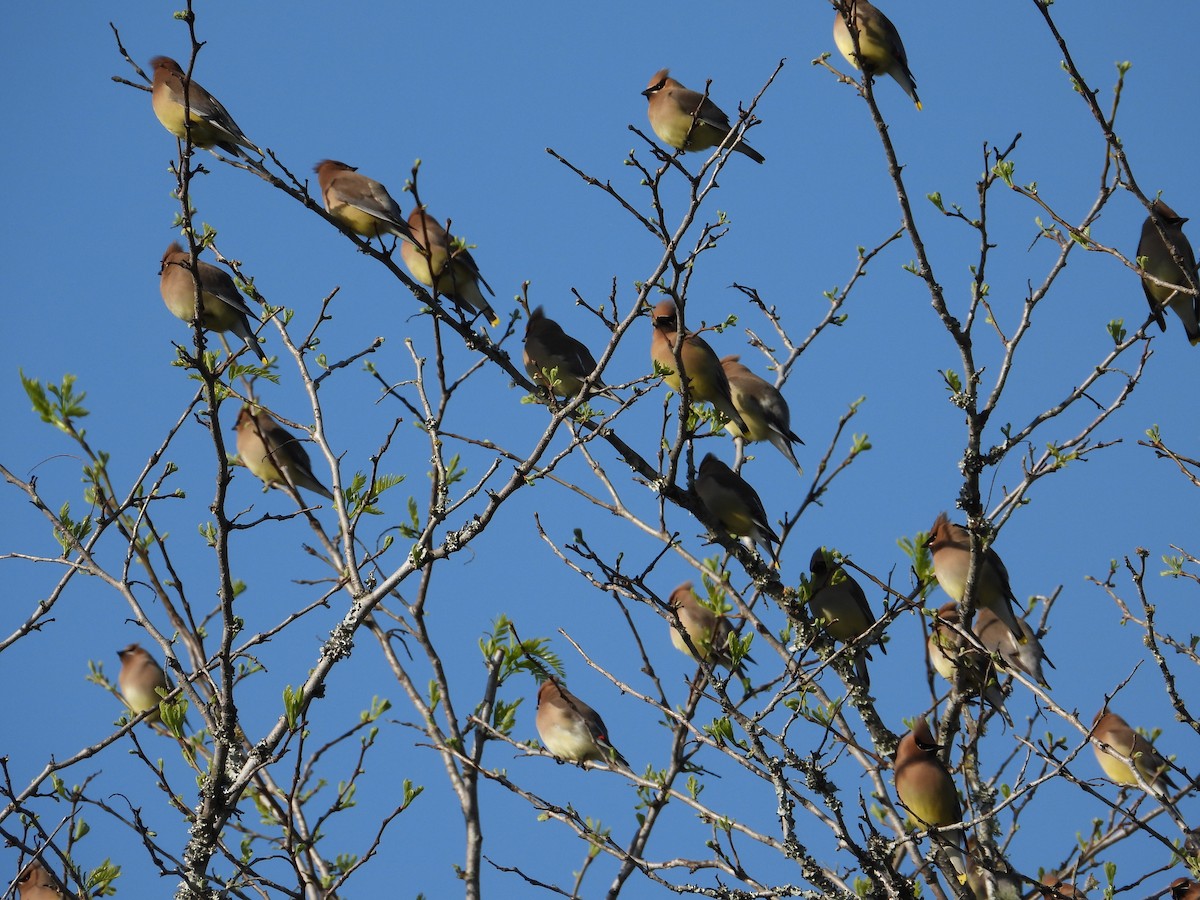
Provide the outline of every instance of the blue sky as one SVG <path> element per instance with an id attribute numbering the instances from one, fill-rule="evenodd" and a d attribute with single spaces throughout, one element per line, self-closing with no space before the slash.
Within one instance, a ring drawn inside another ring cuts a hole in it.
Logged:
<path id="1" fill-rule="evenodd" d="M 407 211 L 404 180 L 419 157 L 422 199 L 471 241 L 504 318 L 525 280 L 532 300 L 598 351 L 605 336 L 569 293 L 604 303 L 615 283 L 622 312 L 662 251 L 617 205 L 546 154 L 548 146 L 645 207 L 648 201 L 624 155 L 650 156 L 629 125 L 648 131 L 641 89 L 661 66 L 732 112 L 787 58 L 749 139 L 768 161 L 730 160 L 706 217 L 727 213 L 731 232 L 694 274 L 687 316 L 715 321 L 737 311 L 740 327 L 710 339 L 720 354 L 740 352 L 762 372 L 740 329 L 765 327 L 730 284 L 754 285 L 800 340 L 827 311 L 822 294 L 850 278 L 859 245 L 873 247 L 899 227 L 898 207 L 866 109 L 853 91 L 808 61 L 833 48 L 827 3 L 706 4 L 662 11 L 624 1 L 593 8 L 470 4 L 444 9 L 201 4 L 196 79 L 221 99 L 254 141 L 275 151 L 301 178 L 323 157 L 342 159 L 388 185 Z M 87 394 L 89 440 L 112 453 L 112 473 L 128 484 L 195 390 L 172 359 L 189 332 L 161 306 L 156 273 L 177 209 L 168 168 L 176 146 L 152 115 L 148 95 L 110 80 L 133 75 L 116 50 L 108 20 L 140 65 L 159 53 L 186 58 L 186 30 L 161 3 L 133 2 L 63 11 L 34 3 L 8 9 L 0 72 L 13 135 L 1 151 L 10 173 L 2 255 L 10 292 L 0 460 L 20 477 L 36 477 L 50 505 L 83 510 L 76 449 L 30 413 L 17 372 L 50 382 L 71 371 Z M 875 259 L 845 310 L 849 318 L 806 350 L 785 389 L 803 447 L 804 480 L 769 446 L 745 470 L 775 519 L 797 506 L 840 414 L 861 395 L 867 399 L 852 427 L 874 445 L 804 518 L 783 552 L 783 576 L 795 584 L 816 544 L 837 546 L 878 576 L 907 590 L 908 563 L 896 544 L 954 506 L 965 430 L 937 371 L 959 363 L 900 240 Z M 1156 577 L 1172 543 L 1188 547 L 1197 525 L 1195 494 L 1137 441 L 1155 423 L 1180 451 L 1197 456 L 1191 389 L 1198 358 L 1171 315 L 1140 386 L 1097 438 L 1121 443 L 1040 483 L 997 540 L 1019 598 L 1063 590 L 1046 638 L 1055 700 L 1087 719 L 1145 655 L 1139 634 L 1088 576 L 1104 577 L 1110 561 L 1147 548 L 1148 589 L 1163 628 L 1188 635 L 1195 585 Z M 971 210 L 986 145 L 1006 147 L 1020 131 L 1015 178 L 1075 220 L 1093 204 L 1105 151 L 1032 4 L 940 3 L 933 21 L 921 5 L 892 2 L 884 8 L 902 30 L 925 109 L 919 113 L 890 80 L 876 85 L 936 274 L 953 312 L 965 311 L 978 238 L 922 199 L 932 191 Z M 542 484 L 517 497 L 489 534 L 443 568 L 429 622 L 468 709 L 484 682 L 476 641 L 500 612 L 513 617 L 524 636 L 552 635 L 576 691 L 603 714 L 633 767 L 662 763 L 666 742 L 655 715 L 591 672 L 556 630 L 565 630 L 621 678 L 645 689 L 627 627 L 613 604 L 564 567 L 533 533 L 533 513 L 560 544 L 577 528 L 636 571 L 659 551 L 652 541 L 565 491 Z M 307 325 L 330 290 L 340 288 L 320 349 L 339 359 L 384 336 L 375 364 L 393 382 L 412 377 L 405 336 L 429 355 L 428 329 L 411 296 L 318 216 L 203 153 L 193 203 L 271 303 L 290 306 Z M 1189 74 L 1179 74 L 1200 21 L 1195 5 L 1096 0 L 1053 5 L 1060 27 L 1107 110 L 1118 60 L 1132 60 L 1117 126 L 1140 184 L 1186 214 L 1200 210 Z M 84 679 L 93 659 L 115 678 L 117 649 L 140 637 L 119 597 L 100 583 L 77 581 L 45 628 L 7 650 L 0 666 L 26 687 L 0 698 L 12 739 L 6 744 L 15 782 L 109 733 L 120 706 Z M 365 895 L 402 877 L 403 896 L 455 894 L 462 828 L 438 760 L 404 725 L 388 723 L 368 764 L 369 796 L 329 832 L 330 852 L 362 852 L 375 818 L 397 800 L 403 777 L 427 787 L 347 893 Z M 1038 310 L 995 422 L 1021 424 L 1078 385 L 1107 351 L 1109 319 L 1137 328 L 1147 311 L 1137 278 L 1108 256 L 1077 253 L 1051 298 Z M 311 599 L 323 570 L 299 549 L 311 537 L 301 522 L 269 523 L 241 537 L 233 552 L 248 624 L 262 629 Z M 991 301 L 1008 323 L 1054 259 L 1029 202 L 1001 189 L 991 196 Z M 505 792 L 486 790 L 487 856 L 566 885 L 585 848 Z M 196 529 L 211 498 L 212 452 L 194 421 L 169 450 L 188 501 L 158 508 L 197 606 L 216 594 L 210 558 Z M 628 834 L 634 793 L 624 783 L 494 747 L 488 759 L 537 792 Z M 363 468 L 400 410 L 355 366 L 322 389 L 330 442 L 343 457 L 343 479 Z M 1066 787 L 1039 796 L 1010 847 L 1010 861 L 1027 874 L 1062 861 L 1104 807 Z M 486 436 L 519 452 L 539 436 L 546 413 L 490 372 L 455 407 L 447 428 Z M 300 682 L 344 607 L 334 604 L 262 650 L 267 673 L 248 685 L 243 714 L 269 728 L 284 685 Z M 879 707 L 892 729 L 929 706 L 916 617 L 901 616 L 872 668 Z M 365 635 L 314 711 L 322 737 L 351 725 L 374 694 L 392 697 L 396 723 L 414 718 Z M 1154 668 L 1144 663 L 1114 707 L 1135 724 L 1165 728 L 1158 745 L 1187 763 L 1197 737 L 1175 723 Z M 169 889 L 149 878 L 133 835 L 91 812 L 93 830 L 78 852 L 87 866 L 109 856 L 124 864 L 123 896 Z M 17 491 L 6 487 L 0 550 L 55 556 L 50 530 Z M 4 634 L 24 620 L 61 573 L 5 558 Z M 402 516 L 404 490 L 424 498 L 429 449 L 407 422 L 387 461 L 406 476 L 379 531 Z M 66 774 L 106 797 L 146 783 L 146 772 L 119 751 Z M 659 673 L 683 702 L 691 664 L 672 649 L 650 609 L 632 610 Z M 1092 233 L 1132 258 L 1144 212 L 1129 194 L 1113 199 Z M 770 828 L 774 798 L 730 777 L 711 781 L 705 797 Z M 656 858 L 704 855 L 705 831 L 682 811 L 647 851 Z M 648 372 L 648 325 L 638 323 L 605 374 L 617 382 Z M 622 432 L 653 457 L 661 392 L 622 418 Z M 1166 859 L 1136 839 L 1111 852 L 1124 884 Z M 239 469 L 230 500 L 260 514 L 290 507 Z M 280 386 L 263 386 L 264 400 L 297 420 L 310 414 L 287 365 Z M 654 503 L 616 459 L 600 452 L 609 474 L 642 514 Z M 507 685 L 507 697 L 527 696 L 515 738 L 532 739 L 533 680 Z M 1084 409 L 1038 431 L 1033 450 L 1076 433 Z M 1001 352 L 981 323 L 975 343 L 989 385 Z M 1015 453 L 990 484 L 992 503 L 1020 476 Z M 663 594 L 692 573 L 671 559 L 654 576 Z M 667 519 L 699 553 L 699 525 L 675 511 Z M 486 887 L 516 897 L 523 889 L 512 875 L 487 872 Z M 613 866 L 602 858 L 589 875 L 590 895 L 609 883 Z M 766 854 L 765 876 L 783 883 L 799 874 Z M 986 751 L 999 760 L 1012 740 L 995 727 Z M 1083 778 L 1099 776 L 1088 749 L 1072 767 Z M 809 822 L 813 851 L 827 852 L 831 836 Z M 1018 718 L 1033 708 L 1019 686 L 1009 706 Z M 1180 665 L 1179 688 L 1195 691 L 1196 672 Z M 160 832 L 183 836 L 177 819 L 162 815 Z M 581 462 L 564 470 L 597 490 Z M 842 789 L 857 790 L 854 770 L 841 768 Z M 460 371 L 471 356 L 454 348 L 450 367 Z M 146 791 L 129 799 L 152 810 L 158 800 Z M 663 198 L 680 211 L 681 184 Z M 467 450 L 473 473 L 487 458 Z M 185 769 L 175 787 L 191 798 Z"/>

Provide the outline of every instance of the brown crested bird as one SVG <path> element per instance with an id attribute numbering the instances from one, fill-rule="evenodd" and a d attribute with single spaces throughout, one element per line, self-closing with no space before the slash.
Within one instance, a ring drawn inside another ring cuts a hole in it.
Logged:
<path id="1" fill-rule="evenodd" d="M 699 661 L 706 661 L 712 666 L 722 665 L 731 671 L 739 670 L 745 661 L 751 661 L 748 655 L 743 655 L 735 668 L 729 645 L 731 641 L 737 639 L 728 618 L 705 605 L 694 590 L 692 581 L 677 586 L 670 596 L 668 606 L 678 617 L 681 628 L 677 627 L 674 622 L 670 622 L 670 635 L 672 643 L 678 650 Z M 684 638 L 685 633 L 692 646 Z"/>
<path id="2" fill-rule="evenodd" d="M 710 453 L 701 462 L 693 488 L 700 501 L 723 529 L 740 538 L 747 538 L 765 551 L 777 569 L 778 557 L 775 546 L 782 542 L 770 525 L 764 506 L 756 491 L 739 475 L 726 464 Z"/>
<path id="3" fill-rule="evenodd" d="M 1005 625 L 988 606 L 976 609 L 972 630 L 983 646 L 991 653 L 999 656 L 1007 666 L 1028 676 L 1046 688 L 1050 687 L 1043 673 L 1042 665 L 1043 661 L 1054 669 L 1054 664 L 1045 653 L 1033 629 L 1024 618 L 1018 618 L 1018 623 L 1026 639 L 1024 643 L 1018 642 Z"/>
<path id="4" fill-rule="evenodd" d="M 721 365 L 729 382 L 733 404 L 747 426 L 746 430 L 740 429 L 731 421 L 724 426 L 733 436 L 749 442 L 768 441 L 783 453 L 798 471 L 803 472 L 792 448 L 793 443 L 804 443 L 790 428 L 790 411 L 787 403 L 776 387 L 755 374 L 740 362 L 736 354 L 720 359 Z"/>
<path id="5" fill-rule="evenodd" d="M 853 40 L 845 18 L 840 10 L 836 11 L 833 32 L 836 46 L 850 64 L 873 75 L 882 74 L 890 75 L 911 98 L 920 111 L 921 105 L 903 43 L 895 26 L 879 9 L 866 0 L 844 0 L 849 8 L 858 34 L 859 49 L 856 54 Z"/>
<path id="6" fill-rule="evenodd" d="M 556 321 L 545 316 L 543 308 L 539 306 L 530 313 L 523 348 L 523 362 L 525 370 L 534 383 L 545 387 L 559 397 L 574 397 L 581 391 L 584 381 L 595 371 L 597 364 L 595 358 L 584 344 L 567 334 Z M 604 393 L 617 399 L 604 385 L 593 385 L 591 393 Z"/>
<path id="7" fill-rule="evenodd" d="M 144 720 L 149 723 L 157 723 L 161 717 L 158 708 L 164 694 L 172 691 L 172 686 L 163 669 L 147 650 L 136 643 L 132 643 L 117 652 L 122 665 L 118 677 L 118 683 L 123 700 L 134 715 L 153 710 Z"/>
<path id="8" fill-rule="evenodd" d="M 1200 883 L 1191 880 L 1185 877 L 1181 877 L 1174 880 L 1170 886 L 1170 892 L 1171 900 L 1200 900 Z"/>
<path id="9" fill-rule="evenodd" d="M 245 466 L 267 486 L 290 485 L 294 488 L 304 488 L 332 501 L 334 495 L 314 476 L 309 455 L 298 438 L 279 425 L 269 413 L 261 409 L 255 415 L 244 405 L 233 428 L 237 434 L 236 442 L 239 458 Z"/>
<path id="10" fill-rule="evenodd" d="M 964 527 L 950 522 L 944 511 L 936 518 L 925 546 L 931 550 L 935 575 L 943 590 L 957 603 L 962 602 L 970 569 L 971 549 L 971 535 Z M 1007 570 L 999 556 L 992 547 L 988 546 L 979 553 L 974 589 L 974 606 L 989 608 L 1005 625 L 1019 644 L 1027 643 L 1027 635 L 1021 628 L 1013 609 L 1015 599 Z"/>
<path id="11" fill-rule="evenodd" d="M 821 626 L 830 637 L 846 644 L 856 641 L 877 622 L 863 590 L 856 580 L 840 566 L 834 565 L 831 557 L 823 547 L 817 547 L 810 560 L 810 572 L 809 605 L 814 617 L 821 620 Z M 872 658 L 865 642 L 855 650 L 854 663 L 857 676 L 865 688 L 869 688 L 870 682 L 866 660 Z M 880 649 L 886 653 L 886 649 L 881 642 Z"/>
<path id="12" fill-rule="evenodd" d="M 257 317 L 247 305 L 231 276 L 224 270 L 198 259 L 195 272 L 199 277 L 201 293 L 200 326 L 208 331 L 231 332 L 243 340 L 262 362 L 266 362 L 267 358 L 250 326 L 250 319 L 257 321 Z M 195 310 L 195 284 L 190 255 L 178 242 L 172 242 L 163 255 L 160 266 L 160 292 L 165 305 L 172 314 L 184 322 L 192 323 Z"/>
<path id="13" fill-rule="evenodd" d="M 686 332 L 679 347 L 679 361 L 688 381 L 690 401 L 710 403 L 744 433 L 751 430 L 734 404 L 731 386 L 719 359 L 709 344 L 697 334 Z M 675 304 L 668 300 L 657 303 L 652 312 L 652 326 L 651 357 L 654 364 L 666 371 L 664 379 L 668 386 L 677 392 L 681 391 L 681 381 L 675 356 L 675 345 L 678 338 L 678 319 Z"/>
<path id="14" fill-rule="evenodd" d="M 403 261 L 415 279 L 451 300 L 460 308 L 467 307 L 483 314 L 492 327 L 500 325 L 500 320 L 480 290 L 480 283 L 494 297 L 495 293 L 483 277 L 473 257 L 462 241 L 450 235 L 442 225 L 422 208 L 417 208 L 409 215 L 408 224 L 418 246 L 408 243 L 401 244 L 401 253 Z"/>
<path id="15" fill-rule="evenodd" d="M 23 868 L 17 877 L 16 884 L 21 900 L 75 900 L 75 895 L 67 891 L 45 866 L 40 859 L 34 858 Z"/>
<path id="16" fill-rule="evenodd" d="M 1142 283 L 1146 298 L 1160 330 L 1165 331 L 1164 307 L 1169 306 L 1181 320 L 1189 342 L 1193 345 L 1200 343 L 1200 293 L 1184 293 L 1189 290 L 1200 290 L 1200 278 L 1193 248 L 1181 228 L 1188 219 L 1179 215 L 1160 199 L 1151 204 L 1151 215 L 1147 217 L 1142 228 L 1136 257 L 1145 258 L 1144 271 L 1151 276 L 1183 290 L 1154 283 L 1143 276 Z M 1174 260 L 1176 255 L 1182 261 L 1182 266 Z"/>
<path id="17" fill-rule="evenodd" d="M 190 127 L 192 145 L 203 148 L 218 147 L 227 153 L 249 159 L 241 148 L 247 148 L 262 157 L 262 151 L 248 139 L 222 104 L 194 80 L 188 81 L 186 74 L 175 60 L 165 56 L 152 58 L 153 82 L 151 93 L 153 111 L 160 122 L 168 131 L 181 140 L 185 140 Z"/>
<path id="18" fill-rule="evenodd" d="M 653 76 L 643 94 L 648 100 L 648 117 L 653 130 L 660 140 L 677 150 L 700 151 L 724 144 L 727 148 L 738 151 L 761 165 L 765 158 L 742 139 L 735 141 L 728 116 L 710 99 L 703 94 L 686 88 L 669 76 L 669 69 L 662 69 Z"/>
<path id="19" fill-rule="evenodd" d="M 357 168 L 336 160 L 325 159 L 318 162 L 314 167 L 326 211 L 356 234 L 369 238 L 381 238 L 388 234 L 412 240 L 411 230 L 404 219 L 401 209 L 383 184 L 357 172 Z"/>
<path id="20" fill-rule="evenodd" d="M 957 629 L 961 624 L 961 619 L 955 602 L 949 602 L 939 608 L 927 644 L 927 651 L 933 669 L 954 687 L 959 688 L 959 673 L 962 672 L 962 687 L 980 696 L 982 700 L 999 712 L 1010 728 L 1013 722 L 1005 707 L 1005 694 L 998 680 L 991 659 L 968 641 Z"/>
<path id="21" fill-rule="evenodd" d="M 610 742 L 607 728 L 598 713 L 551 678 L 547 678 L 538 689 L 536 727 L 542 742 L 548 751 L 560 760 L 578 763 L 601 761 L 611 765 L 615 762 L 628 770 L 629 764 Z"/>
<path id="22" fill-rule="evenodd" d="M 894 766 L 894 781 L 897 794 L 915 826 L 924 829 L 932 827 L 943 828 L 961 822 L 962 816 L 958 793 L 949 771 L 936 753 L 943 747 L 935 742 L 927 722 L 921 716 L 899 743 Z M 958 872 L 965 875 L 966 867 L 962 847 L 963 835 L 960 829 L 944 832 L 948 855 Z"/>
<path id="23" fill-rule="evenodd" d="M 1174 807 L 1169 798 L 1169 792 L 1176 787 L 1169 774 L 1169 764 L 1146 738 L 1139 734 L 1120 716 L 1105 707 L 1096 714 L 1090 733 L 1096 758 L 1109 779 L 1120 786 L 1146 786 L 1156 799 L 1173 811 Z M 1130 759 L 1137 768 L 1137 774 L 1124 759 Z M 1103 748 L 1101 744 L 1107 745 L 1111 752 Z"/>
<path id="24" fill-rule="evenodd" d="M 1072 884 L 1062 879 L 1059 874 L 1053 871 L 1048 871 L 1041 877 L 1041 885 L 1038 889 L 1043 898 L 1052 898 L 1052 900 L 1087 900 L 1086 894 Z"/>

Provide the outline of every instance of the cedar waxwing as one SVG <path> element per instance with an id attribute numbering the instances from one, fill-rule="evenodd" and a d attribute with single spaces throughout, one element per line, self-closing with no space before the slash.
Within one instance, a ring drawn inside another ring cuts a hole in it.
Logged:
<path id="1" fill-rule="evenodd" d="M 895 26 L 879 9 L 866 0 L 844 0 L 852 11 L 859 42 L 859 55 L 855 53 L 854 42 L 841 11 L 836 11 L 833 32 L 836 46 L 849 63 L 856 68 L 864 69 L 871 75 L 883 74 L 890 75 L 912 99 L 919 111 L 921 106 L 903 43 Z"/>
<path id="2" fill-rule="evenodd" d="M 248 139 L 221 103 L 195 81 L 188 82 L 185 73 L 176 61 L 166 56 L 158 56 L 150 61 L 154 72 L 151 96 L 154 113 L 163 126 L 180 140 L 186 140 L 185 107 L 190 121 L 190 132 L 193 145 L 202 148 L 218 147 L 229 154 L 249 159 L 240 148 L 247 148 L 262 157 L 262 151 Z"/>
<path id="3" fill-rule="evenodd" d="M 720 360 L 731 389 L 731 398 L 736 409 L 748 427 L 748 432 L 740 429 L 731 421 L 724 427 L 734 436 L 750 442 L 768 441 L 782 452 L 798 471 L 802 469 L 792 449 L 792 443 L 804 443 L 790 428 L 790 413 L 788 405 L 780 392 L 771 384 L 753 373 L 739 361 L 739 355 L 729 355 Z"/>
<path id="4" fill-rule="evenodd" d="M 1182 225 L 1189 220 L 1177 214 L 1161 200 L 1155 200 L 1152 205 L 1153 215 L 1147 217 L 1143 225 L 1136 256 L 1145 258 L 1144 269 L 1147 273 L 1165 282 L 1186 289 L 1200 289 L 1200 280 L 1192 246 L 1182 231 Z M 1142 283 L 1147 300 L 1161 331 L 1165 331 L 1164 306 L 1169 306 L 1181 320 L 1190 343 L 1195 346 L 1200 340 L 1200 295 L 1184 293 L 1142 278 Z M 1175 261 L 1168 243 L 1174 246 L 1175 252 L 1185 265 L 1181 268 Z M 1160 220 L 1156 227 L 1155 216 Z"/>
<path id="5" fill-rule="evenodd" d="M 536 727 L 543 744 L 555 757 L 565 761 L 581 763 L 591 760 L 599 760 L 611 765 L 615 762 L 628 769 L 628 763 L 609 741 L 607 728 L 599 715 L 589 706 L 552 680 L 548 678 L 539 688 Z"/>
<path id="6" fill-rule="evenodd" d="M 983 700 L 999 712 L 1007 724 L 1012 726 L 1013 722 L 1005 707 L 1005 694 L 997 679 L 995 669 L 990 658 L 968 643 L 966 638 L 956 630 L 956 626 L 962 626 L 956 603 L 950 602 L 939 608 L 927 644 L 928 655 L 934 670 L 953 686 L 958 687 L 958 676 L 961 669 L 964 673 L 964 687 L 980 695 Z"/>
<path id="7" fill-rule="evenodd" d="M 970 569 L 971 535 L 966 529 L 949 521 L 946 513 L 942 512 L 935 521 L 926 544 L 932 553 L 932 561 L 936 577 L 943 589 L 956 603 L 962 601 Z M 974 601 L 976 608 L 987 607 L 1000 619 L 1019 643 L 1027 642 L 1027 635 L 1019 626 L 1012 605 L 1015 600 L 1007 570 L 997 553 L 989 545 L 979 553 L 974 589 Z"/>
<path id="8" fill-rule="evenodd" d="M 685 582 L 676 588 L 669 597 L 668 605 L 677 615 L 683 630 L 691 641 L 696 653 L 689 647 L 680 630 L 672 622 L 670 626 L 671 641 L 676 648 L 694 659 L 707 661 L 712 666 L 723 665 L 732 672 L 735 668 L 728 646 L 731 639 L 737 640 L 727 616 L 716 613 L 702 602 L 694 590 L 692 582 Z M 743 655 L 741 662 L 749 660 L 749 656 Z"/>
<path id="9" fill-rule="evenodd" d="M 728 116 L 708 98 L 702 94 L 684 87 L 669 75 L 669 69 L 662 69 L 652 77 L 646 90 L 641 93 L 648 98 L 648 117 L 654 132 L 663 142 L 676 149 L 685 151 L 700 151 L 725 143 L 732 130 Z M 725 146 L 744 154 L 761 165 L 765 158 L 742 139 L 733 145 L 731 137 Z"/>
<path id="10" fill-rule="evenodd" d="M 1170 895 L 1173 900 L 1200 900 L 1200 883 L 1195 882 L 1185 877 L 1180 877 L 1173 881 L 1170 886 Z"/>
<path id="11" fill-rule="evenodd" d="M 356 168 L 339 161 L 326 159 L 319 162 L 314 167 L 326 211 L 357 234 L 370 238 L 381 238 L 386 234 L 411 239 L 412 235 L 399 206 L 382 184 L 366 176 L 358 174 Z"/>
<path id="12" fill-rule="evenodd" d="M 55 877 L 43 864 L 40 859 L 34 858 L 23 868 L 17 878 L 17 887 L 21 900 L 63 900 L 67 898 L 74 900 L 75 895 L 68 892 L 63 888 Z"/>
<path id="13" fill-rule="evenodd" d="M 239 458 L 252 474 L 258 477 L 268 486 L 289 484 L 295 488 L 304 488 L 332 501 L 334 496 L 313 474 L 309 455 L 299 440 L 276 422 L 269 413 L 261 409 L 254 415 L 247 406 L 243 406 L 234 427 Z"/>
<path id="14" fill-rule="evenodd" d="M 810 560 L 809 605 L 813 616 L 822 620 L 822 626 L 829 636 L 843 643 L 856 641 L 875 624 L 876 619 L 861 587 L 854 578 L 840 566 L 833 566 L 824 549 L 818 546 Z M 864 686 L 869 688 L 870 683 L 866 660 L 871 658 L 867 646 L 863 645 L 855 651 L 854 662 L 857 676 Z M 880 648 L 887 652 L 881 643 Z"/>
<path id="15" fill-rule="evenodd" d="M 201 326 L 208 331 L 224 332 L 231 331 L 245 342 L 264 363 L 267 359 L 250 327 L 249 318 L 258 319 L 247 305 L 231 277 L 225 270 L 198 259 L 197 270 L 201 286 Z M 195 284 L 189 254 L 178 242 L 172 242 L 162 257 L 160 268 L 160 293 L 169 311 L 184 322 L 192 322 L 195 309 Z"/>
<path id="16" fill-rule="evenodd" d="M 777 569 L 779 559 L 772 544 L 780 544 L 780 539 L 770 526 L 762 501 L 752 487 L 726 464 L 710 453 L 705 456 L 700 465 L 694 487 L 696 495 L 719 525 L 733 535 L 748 538 L 763 549 Z"/>
<path id="17" fill-rule="evenodd" d="M 419 247 L 405 242 L 401 247 L 402 259 L 415 279 L 450 299 L 459 307 L 467 306 L 483 314 L 492 327 L 500 325 L 500 320 L 479 288 L 480 282 L 493 297 L 494 292 L 481 274 L 470 252 L 435 219 L 422 208 L 416 208 L 409 217 L 408 224 Z M 427 254 L 421 247 L 429 248 Z"/>
<path id="18" fill-rule="evenodd" d="M 523 351 L 524 368 L 535 384 L 551 388 L 548 373 L 553 370 L 557 382 L 553 387 L 553 393 L 560 397 L 573 397 L 579 393 L 584 381 L 597 367 L 596 360 L 586 346 L 566 333 L 557 322 L 545 316 L 540 305 L 531 312 L 526 330 Z M 593 388 L 594 393 L 608 392 L 601 384 Z"/>
<path id="19" fill-rule="evenodd" d="M 1039 890 L 1043 897 L 1058 900 L 1065 898 L 1069 900 L 1087 900 L 1086 894 L 1069 883 L 1061 879 L 1058 873 L 1049 870 L 1042 877 L 1041 882 L 1042 886 Z"/>
<path id="20" fill-rule="evenodd" d="M 708 343 L 696 334 L 687 332 L 679 348 L 680 363 L 687 376 L 691 402 L 709 402 L 742 432 L 747 433 L 752 430 L 743 419 L 733 401 L 729 380 L 719 359 Z M 677 393 L 682 387 L 676 364 L 674 351 L 678 330 L 676 306 L 669 299 L 656 304 L 652 312 L 652 333 L 651 352 L 652 362 L 668 372 L 663 379 Z"/>
<path id="21" fill-rule="evenodd" d="M 1012 872 L 1006 861 L 998 857 L 989 864 L 984 859 L 981 848 L 974 837 L 967 837 L 967 882 L 976 900 L 985 900 L 989 898 L 996 900 L 1022 900 L 1023 895 L 1022 882 Z"/>
<path id="22" fill-rule="evenodd" d="M 1052 661 L 1045 655 L 1042 647 L 1031 626 L 1021 617 L 1017 621 L 1027 641 L 1023 644 L 1015 640 L 1003 622 L 987 607 L 981 607 L 976 610 L 972 630 L 981 643 L 990 653 L 998 655 L 1010 667 L 1027 675 L 1046 688 L 1050 687 L 1043 674 L 1042 667 L 1043 661 L 1054 668 Z"/>
<path id="23" fill-rule="evenodd" d="M 158 708 L 164 694 L 171 691 L 172 687 L 163 669 L 147 650 L 134 642 L 117 652 L 122 664 L 118 677 L 118 683 L 122 697 L 134 716 L 148 710 L 155 710 L 144 720 L 149 723 L 157 723 L 161 717 Z"/>
<path id="24" fill-rule="evenodd" d="M 1175 785 L 1170 776 L 1168 763 L 1155 749 L 1151 742 L 1137 732 L 1120 716 L 1105 708 L 1096 714 L 1090 734 L 1093 739 L 1093 748 L 1098 761 L 1108 778 L 1119 785 L 1138 786 L 1138 776 L 1156 798 L 1173 809 L 1168 797 L 1168 791 L 1174 789 Z M 1111 748 L 1115 753 L 1132 760 L 1137 769 L 1137 776 L 1125 761 L 1105 751 L 1097 742 L 1101 742 Z"/>
<path id="25" fill-rule="evenodd" d="M 958 793 L 950 773 L 937 754 L 941 747 L 934 740 L 927 722 L 921 717 L 899 743 L 894 766 L 894 782 L 897 795 L 914 823 L 921 829 L 950 826 L 963 820 Z M 963 839 L 961 831 L 955 830 L 944 834 L 950 845 L 946 849 L 957 870 L 965 875 L 966 866 L 960 845 Z"/>

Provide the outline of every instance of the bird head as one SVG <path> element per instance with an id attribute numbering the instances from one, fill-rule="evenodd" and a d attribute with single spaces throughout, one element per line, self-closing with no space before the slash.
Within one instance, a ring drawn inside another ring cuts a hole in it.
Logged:
<path id="1" fill-rule="evenodd" d="M 157 72 L 161 70 L 167 73 L 183 75 L 183 72 L 178 62 L 171 58 L 166 56 L 156 56 L 150 62 L 151 67 Z"/>
<path id="2" fill-rule="evenodd" d="M 651 314 L 652 326 L 663 331 L 675 331 L 677 327 L 677 312 L 675 304 L 669 300 L 664 300 L 655 305 Z"/>
<path id="3" fill-rule="evenodd" d="M 665 87 L 669 79 L 669 69 L 664 68 L 655 73 L 650 80 L 647 87 L 642 93 L 643 96 L 650 97 Z"/>
<path id="4" fill-rule="evenodd" d="M 1158 218 L 1164 225 L 1172 227 L 1178 227 L 1190 220 L 1186 217 L 1180 216 L 1161 199 L 1156 199 L 1151 205 L 1151 212 L 1153 216 Z"/>

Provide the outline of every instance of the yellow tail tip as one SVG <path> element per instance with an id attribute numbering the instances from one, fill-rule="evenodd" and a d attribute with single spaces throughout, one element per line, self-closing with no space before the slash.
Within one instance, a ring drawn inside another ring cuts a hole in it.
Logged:
<path id="1" fill-rule="evenodd" d="M 915 101 L 915 104 L 918 111 L 921 111 L 923 108 L 922 103 L 919 101 Z"/>
<path id="2" fill-rule="evenodd" d="M 498 316 L 493 315 L 493 316 L 489 321 L 492 327 L 497 327 L 500 325 L 501 321 Z"/>

